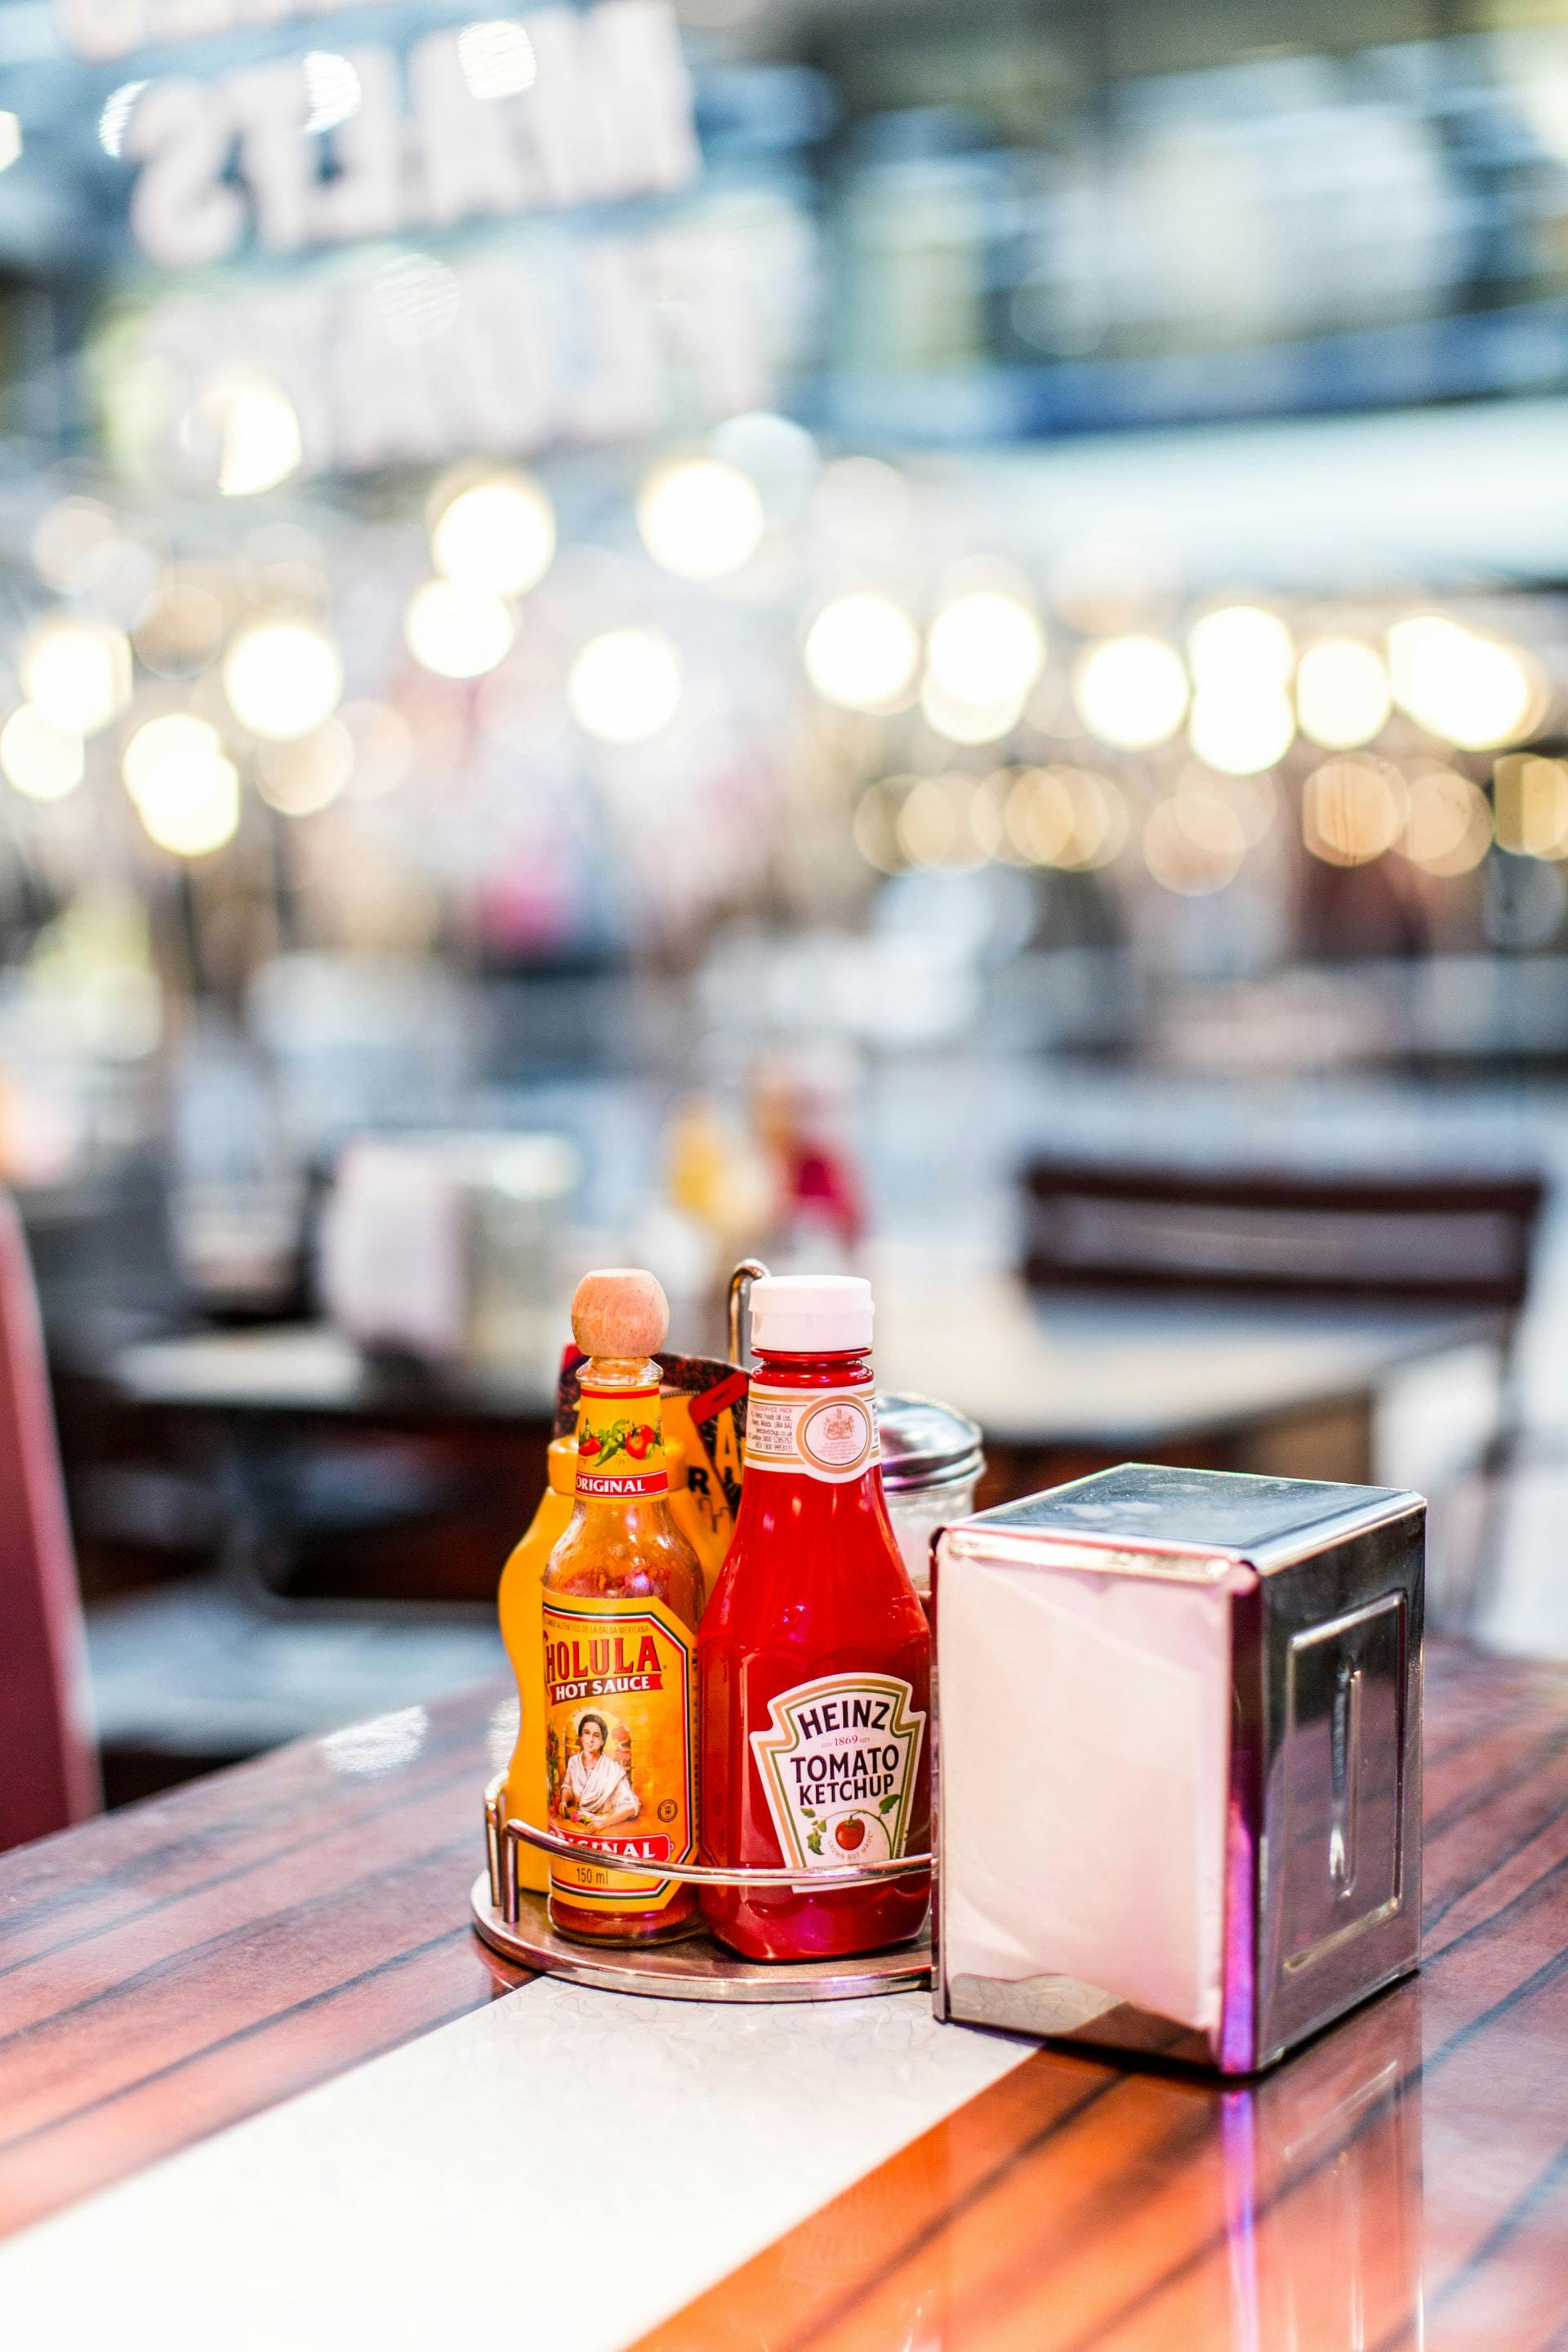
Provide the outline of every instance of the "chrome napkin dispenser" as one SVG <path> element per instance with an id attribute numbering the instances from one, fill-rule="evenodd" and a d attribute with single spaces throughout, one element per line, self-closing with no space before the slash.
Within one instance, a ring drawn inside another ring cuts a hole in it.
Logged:
<path id="1" fill-rule="evenodd" d="M 942 2017 L 1247 2074 L 1418 1964 L 1425 1503 L 1415 1493 L 1127 1464 L 959 1522 L 940 1538 L 935 1581 L 940 1705 L 935 2010 Z"/>

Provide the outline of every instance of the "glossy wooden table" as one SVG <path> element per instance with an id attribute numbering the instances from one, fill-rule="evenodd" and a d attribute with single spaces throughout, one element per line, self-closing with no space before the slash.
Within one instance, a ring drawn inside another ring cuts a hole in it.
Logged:
<path id="1" fill-rule="evenodd" d="M 1119 2069 L 1042 2050 L 645 2339 L 646 2352 L 1024 2352 L 1232 2346 L 1252 2352 L 1335 2352 L 1419 2345 L 1521 2352 L 1568 2343 L 1568 1673 L 1435 1650 L 1429 1664 L 1426 1760 L 1426 1961 L 1421 1977 L 1372 2004 L 1251 2088 Z M 492 1999 L 516 1980 L 461 1924 L 479 1852 L 478 1792 L 509 1710 L 489 1690 L 289 1750 L 0 1860 L 0 2227 L 14 2231 L 170 2151 Z"/>

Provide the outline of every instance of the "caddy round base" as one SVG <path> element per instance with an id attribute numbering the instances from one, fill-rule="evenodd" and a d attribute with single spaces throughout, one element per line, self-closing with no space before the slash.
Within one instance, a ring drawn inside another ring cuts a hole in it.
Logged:
<path id="1" fill-rule="evenodd" d="M 701 1934 L 661 1946 L 617 1948 L 589 1945 L 558 1935 L 549 1922 L 546 1897 L 523 1891 L 519 1897 L 520 1920 L 510 1926 L 491 1904 L 489 1874 L 481 1873 L 470 1892 L 475 1928 L 490 1948 L 525 1968 L 600 1989 L 658 1998 L 710 2001 L 771 2003 L 850 1999 L 911 1990 L 929 1990 L 932 1980 L 929 1934 L 883 1952 L 813 1961 L 767 1964 L 746 1961 Z"/>

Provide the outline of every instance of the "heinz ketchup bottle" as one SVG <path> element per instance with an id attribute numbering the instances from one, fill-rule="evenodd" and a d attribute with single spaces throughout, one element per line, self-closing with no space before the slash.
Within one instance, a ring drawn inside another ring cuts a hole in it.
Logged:
<path id="1" fill-rule="evenodd" d="M 858 1277 L 768 1277 L 752 1286 L 752 1345 L 761 1361 L 750 1390 L 742 1501 L 733 1540 L 699 1633 L 701 1843 L 704 1860 L 721 1866 L 799 1864 L 799 1883 L 755 1889 L 704 1888 L 702 1912 L 711 1933 L 750 1959 L 787 1960 L 868 1951 L 909 1938 L 921 1927 L 929 1903 L 929 1868 L 838 1891 L 811 1892 L 812 1874 L 929 1848 L 929 1628 L 899 1553 L 883 1496 L 871 1372 L 871 1287 Z"/>

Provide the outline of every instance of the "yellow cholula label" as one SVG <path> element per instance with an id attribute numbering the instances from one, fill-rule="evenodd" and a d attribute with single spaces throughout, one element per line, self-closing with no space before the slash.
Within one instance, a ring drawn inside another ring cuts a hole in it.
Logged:
<path id="1" fill-rule="evenodd" d="M 661 1495 L 668 1491 L 668 1465 L 662 1441 L 661 1399 L 657 1386 L 643 1390 L 595 1390 L 584 1384 L 581 1387 L 575 1493 L 589 1499 L 611 1499 Z"/>
<path id="2" fill-rule="evenodd" d="M 679 1890 L 678 1881 L 596 1867 L 589 1857 L 595 1849 L 656 1863 L 686 1862 L 695 1853 L 695 1693 L 692 1631 L 654 1600 L 576 1598 L 545 1592 L 543 1614 L 548 1813 L 551 1831 L 585 1850 L 581 1864 L 551 1859 L 551 1890 L 577 1904 L 606 1911 L 663 1909 Z"/>

